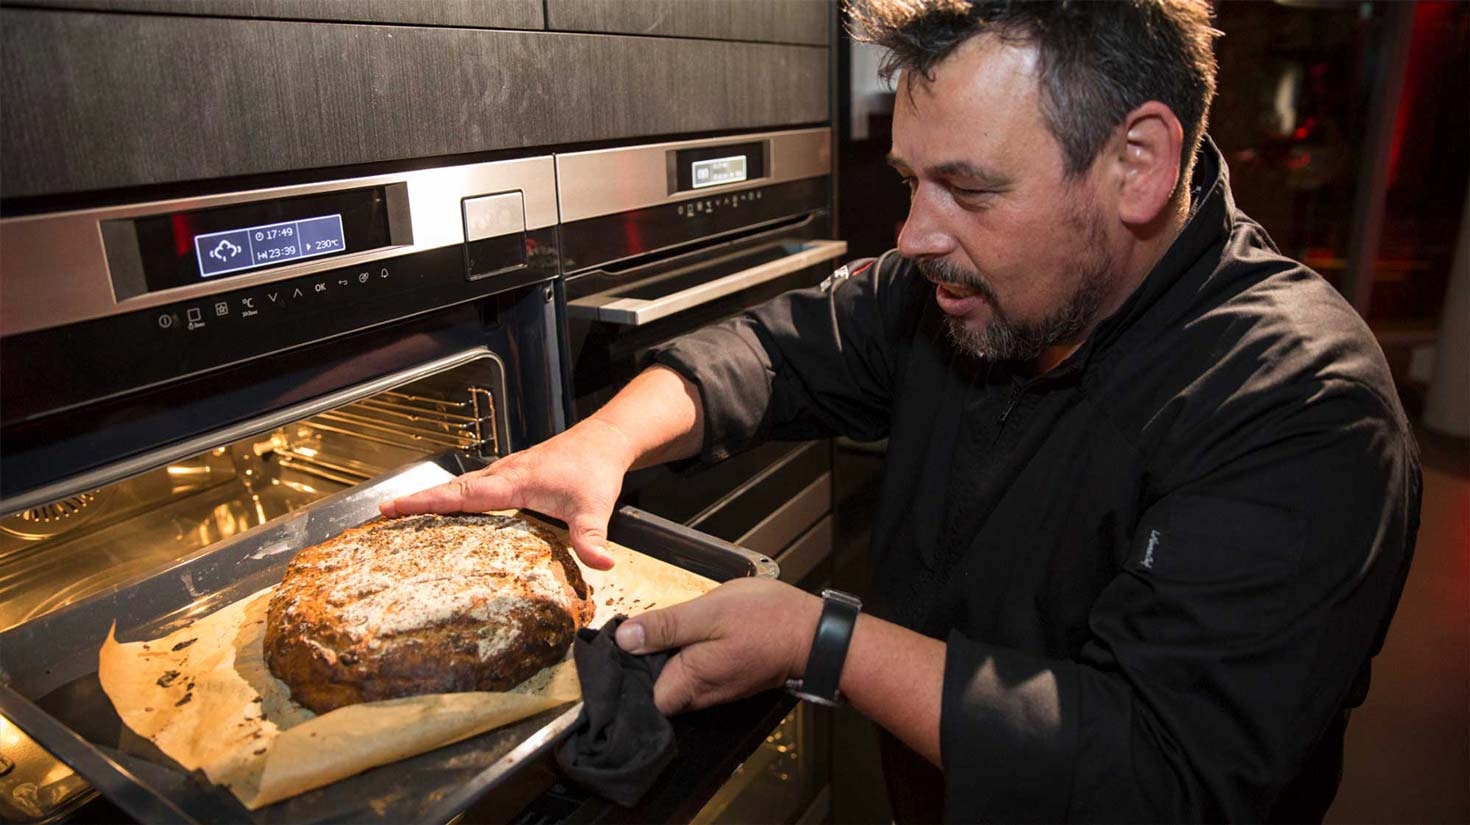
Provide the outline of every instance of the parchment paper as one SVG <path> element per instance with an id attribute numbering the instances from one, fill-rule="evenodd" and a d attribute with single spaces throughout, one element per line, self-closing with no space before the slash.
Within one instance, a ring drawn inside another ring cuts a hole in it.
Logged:
<path id="1" fill-rule="evenodd" d="M 289 689 L 269 672 L 263 658 L 264 621 L 272 587 L 233 603 L 162 638 L 121 644 L 111 631 L 99 654 L 99 680 L 126 725 L 188 770 L 201 770 L 252 810 L 372 768 L 462 740 L 581 698 L 575 670 L 569 656 L 506 693 L 478 692 L 428 695 L 352 705 L 318 716 L 289 700 Z M 581 567 L 597 605 L 594 628 L 619 613 L 629 615 L 687 600 L 714 588 L 715 582 L 620 545 L 608 543 L 616 564 L 610 572 Z M 547 524 L 565 539 L 565 531 Z"/>

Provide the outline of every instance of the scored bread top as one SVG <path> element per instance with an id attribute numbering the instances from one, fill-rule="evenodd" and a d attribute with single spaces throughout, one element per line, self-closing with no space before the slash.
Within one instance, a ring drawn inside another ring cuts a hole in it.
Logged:
<path id="1" fill-rule="evenodd" d="M 270 669 L 289 684 L 298 700 L 314 709 L 396 695 L 471 689 L 505 689 L 561 656 L 576 628 L 586 625 L 595 610 L 591 595 L 563 540 L 547 527 L 516 516 L 455 514 L 410 516 L 372 522 L 299 552 L 290 565 L 268 608 L 265 647 Z"/>
<path id="2" fill-rule="evenodd" d="M 373 641 L 439 625 L 460 617 L 491 621 L 530 597 L 563 604 L 575 615 L 567 601 L 567 573 L 558 576 L 546 557 L 548 546 L 561 543 L 551 531 L 512 515 L 453 515 L 421 515 L 394 519 L 344 532 L 337 540 L 306 549 L 290 564 L 293 569 L 319 571 L 310 577 L 288 575 L 282 585 L 282 605 L 288 613 L 303 598 L 317 600 L 336 609 L 344 631 L 355 641 Z M 482 640 L 481 656 L 497 653 L 509 640 L 491 638 Z M 489 623 L 486 628 L 505 627 Z"/>

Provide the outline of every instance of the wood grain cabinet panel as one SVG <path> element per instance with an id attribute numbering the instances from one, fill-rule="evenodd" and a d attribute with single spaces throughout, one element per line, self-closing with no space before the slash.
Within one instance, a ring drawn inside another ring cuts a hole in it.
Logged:
<path id="1" fill-rule="evenodd" d="M 355 25 L 155 15 L 96 14 L 0 7 L 0 41 L 7 69 L 0 73 L 0 172 L 6 198 L 601 140 L 826 122 L 829 52 L 812 47 L 759 43 L 424 27 Z"/>
<path id="2" fill-rule="evenodd" d="M 833 18 L 833 0 L 547 0 L 548 27 L 553 30 L 597 32 L 805 44 L 823 46 L 828 44 L 829 19 Z"/>
<path id="3" fill-rule="evenodd" d="M 185 14 L 189 15 L 350 22 L 401 23 L 406 24 L 528 29 L 540 30 L 546 28 L 542 0 L 27 0 L 27 4 L 57 8 L 133 12 Z"/>

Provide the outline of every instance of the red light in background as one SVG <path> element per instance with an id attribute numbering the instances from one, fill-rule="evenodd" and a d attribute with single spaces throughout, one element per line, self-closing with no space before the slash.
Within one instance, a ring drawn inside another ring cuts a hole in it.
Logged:
<path id="1" fill-rule="evenodd" d="M 1394 115 L 1395 124 L 1390 146 L 1388 187 L 1392 189 L 1400 174 L 1401 149 L 1408 134 L 1416 126 L 1422 129 L 1426 124 L 1425 113 L 1420 104 L 1437 105 L 1439 65 L 1445 52 L 1442 41 L 1453 28 L 1452 24 L 1457 4 L 1446 0 L 1416 2 L 1411 27 L 1409 49 L 1403 86 L 1398 108 Z"/>

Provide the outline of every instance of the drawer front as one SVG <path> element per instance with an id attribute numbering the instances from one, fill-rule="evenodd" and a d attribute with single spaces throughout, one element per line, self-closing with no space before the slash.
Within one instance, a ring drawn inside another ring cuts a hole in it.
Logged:
<path id="1" fill-rule="evenodd" d="M 756 475 L 733 492 L 715 503 L 689 521 L 691 527 L 737 544 L 748 537 L 761 542 L 767 555 L 778 553 L 830 508 L 830 496 L 811 491 L 812 486 L 830 477 L 830 443 L 822 440 L 802 445 Z M 801 498 L 801 505 L 788 511 L 794 498 Z"/>
<path id="2" fill-rule="evenodd" d="M 764 554 L 778 557 L 810 527 L 830 512 L 832 483 L 830 473 L 825 473 L 764 518 L 760 523 L 737 539 L 736 544 Z"/>
<path id="3" fill-rule="evenodd" d="M 779 577 L 782 581 L 814 591 L 830 579 L 834 532 L 832 516 L 823 516 L 820 521 L 775 558 L 780 570 Z"/>

